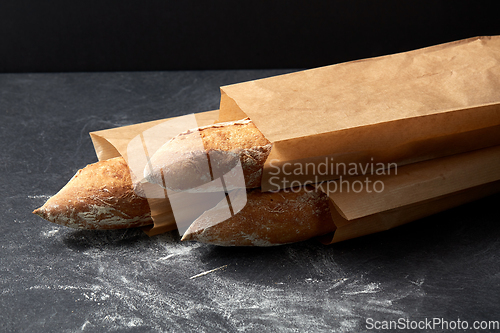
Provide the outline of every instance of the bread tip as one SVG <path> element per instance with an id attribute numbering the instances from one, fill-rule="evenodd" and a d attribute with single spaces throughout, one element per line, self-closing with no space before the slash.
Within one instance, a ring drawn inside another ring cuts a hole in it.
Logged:
<path id="1" fill-rule="evenodd" d="M 44 211 L 43 207 L 42 207 L 35 209 L 32 213 L 41 217 L 45 219 L 45 209 Z"/>
<path id="2" fill-rule="evenodd" d="M 193 235 L 193 233 L 188 229 L 183 235 L 181 239 L 181 241 L 187 241 L 194 240 Z"/>

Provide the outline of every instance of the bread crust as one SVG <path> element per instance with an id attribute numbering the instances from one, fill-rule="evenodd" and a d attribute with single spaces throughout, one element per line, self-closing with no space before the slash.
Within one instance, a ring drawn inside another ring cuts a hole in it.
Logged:
<path id="1" fill-rule="evenodd" d="M 270 152 L 272 145 L 257 128 L 249 118 L 233 122 L 220 123 L 202 127 L 179 134 L 159 149 L 152 157 L 149 164 L 146 168 L 144 175 L 146 180 L 171 190 L 178 191 L 218 191 L 223 190 L 218 186 L 200 188 L 200 186 L 233 171 L 239 161 L 241 164 L 246 188 L 253 188 L 260 187 L 261 183 L 263 166 Z M 233 184 L 228 186 L 228 190 L 239 187 Z M 200 137 L 202 141 L 200 145 Z"/>
<path id="2" fill-rule="evenodd" d="M 73 228 L 82 229 L 116 229 L 136 227 L 152 224 L 151 214 L 147 199 L 139 195 L 140 191 L 140 184 L 132 181 L 128 165 L 123 158 L 119 157 L 91 164 L 78 171 L 72 179 L 55 195 L 48 200 L 44 205 L 32 212 L 51 222 Z"/>
<path id="3" fill-rule="evenodd" d="M 245 200 L 242 196 L 247 195 L 247 202 L 243 209 L 228 219 L 224 220 L 227 215 L 227 201 L 223 200 L 216 207 L 207 211 L 194 221 L 183 236 L 182 240 L 189 240 L 222 246 L 271 246 L 297 242 L 324 235 L 335 230 L 335 226 L 332 220 L 329 205 L 329 199 L 327 195 L 311 186 L 276 192 L 262 192 L 258 189 L 250 190 L 246 193 L 242 190 L 231 198 L 234 200 Z"/>

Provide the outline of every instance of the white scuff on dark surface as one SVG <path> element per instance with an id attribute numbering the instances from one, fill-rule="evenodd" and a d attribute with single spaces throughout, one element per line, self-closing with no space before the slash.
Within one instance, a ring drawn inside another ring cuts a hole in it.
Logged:
<path id="1" fill-rule="evenodd" d="M 79 231 L 49 223 L 30 213 L 67 183 L 77 169 L 96 161 L 88 132 L 106 128 L 217 108 L 219 95 L 218 86 L 286 72 L 263 70 L 259 71 L 219 71 L 144 73 L 0 74 L 0 182 L 3 194 L 0 200 L 1 222 L 0 245 L 0 332 L 364 332 L 367 318 L 382 320 L 441 318 L 448 320 L 499 320 L 500 304 L 497 293 L 500 282 L 500 226 L 496 209 L 500 198 L 496 195 L 386 232 L 326 247 L 315 240 L 270 248 L 228 248 L 181 242 L 176 231 L 150 238 L 137 229 L 110 231 Z"/>

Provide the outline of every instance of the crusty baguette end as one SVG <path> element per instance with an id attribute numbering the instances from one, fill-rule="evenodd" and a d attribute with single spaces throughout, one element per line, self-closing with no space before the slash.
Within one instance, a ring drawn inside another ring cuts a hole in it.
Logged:
<path id="1" fill-rule="evenodd" d="M 73 228 L 84 229 L 117 229 L 144 226 L 153 223 L 147 199 L 138 195 L 140 184 L 132 182 L 128 166 L 123 158 L 119 157 L 91 164 L 80 170 L 74 176 L 57 194 L 52 197 L 41 207 L 32 212 L 51 222 Z"/>

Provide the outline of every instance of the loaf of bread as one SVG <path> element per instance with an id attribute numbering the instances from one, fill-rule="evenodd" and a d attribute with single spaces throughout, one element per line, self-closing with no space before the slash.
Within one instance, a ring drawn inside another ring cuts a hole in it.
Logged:
<path id="1" fill-rule="evenodd" d="M 271 150 L 271 144 L 256 127 L 249 118 L 233 122 L 220 123 L 202 127 L 179 134 L 160 148 L 151 158 L 149 163 L 144 172 L 145 179 L 150 182 L 175 191 L 219 191 L 222 189 L 216 186 L 199 188 L 200 186 L 229 173 L 240 161 L 244 178 L 241 187 L 252 188 L 260 187 L 262 175 L 263 166 Z M 240 186 L 229 186 L 225 189 L 230 190 Z"/>
<path id="2" fill-rule="evenodd" d="M 331 217 L 329 205 L 329 199 L 327 195 L 311 186 L 274 192 L 262 192 L 258 189 L 248 190 L 236 190 L 237 194 L 232 196 L 230 200 L 244 202 L 246 194 L 246 204 L 242 210 L 228 219 L 228 207 L 226 198 L 215 207 L 207 211 L 194 221 L 183 235 L 182 239 L 223 246 L 272 246 L 302 241 L 332 232 L 336 229 Z"/>
<path id="3" fill-rule="evenodd" d="M 228 197 L 232 203 L 245 203 L 242 209 L 228 218 L 228 200 L 224 199 L 215 207 L 206 211 L 191 224 L 182 239 L 224 246 L 272 246 L 302 241 L 335 231 L 335 227 L 330 214 L 329 199 L 325 194 L 311 186 L 265 193 L 256 188 L 260 186 L 263 165 L 271 149 L 271 144 L 258 130 L 249 119 L 207 126 L 180 134 L 160 149 L 151 159 L 152 168 L 146 170 L 145 174 L 149 181 L 177 190 L 188 190 L 204 184 L 231 171 L 237 163 L 241 163 L 246 187 L 232 190 Z M 55 195 L 33 212 L 51 222 L 78 229 L 115 229 L 137 227 L 153 224 L 147 199 L 142 194 L 141 183 L 133 180 L 127 163 L 120 157 L 91 164 L 82 169 Z M 210 167 L 202 173 L 202 164 L 206 164 L 210 160 Z"/>
<path id="4" fill-rule="evenodd" d="M 153 223 L 149 206 L 146 198 L 140 195 L 141 191 L 140 183 L 132 181 L 128 165 L 123 158 L 119 157 L 91 164 L 78 171 L 72 179 L 56 194 L 47 201 L 44 205 L 32 212 L 51 222 L 73 228 L 86 229 L 118 229 L 145 226 Z"/>

